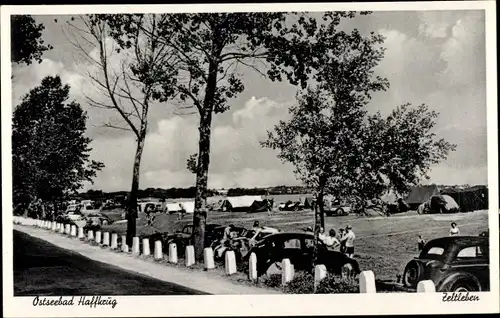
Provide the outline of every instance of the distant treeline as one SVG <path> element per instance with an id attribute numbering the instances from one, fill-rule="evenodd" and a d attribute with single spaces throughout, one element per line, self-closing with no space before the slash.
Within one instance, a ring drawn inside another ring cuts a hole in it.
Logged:
<path id="1" fill-rule="evenodd" d="M 298 186 L 274 186 L 276 187 L 260 188 L 234 188 L 217 190 L 213 189 L 208 189 L 208 196 L 232 196 L 255 195 L 269 195 L 292 194 L 300 194 L 311 193 L 307 188 Z M 178 199 L 179 198 L 195 198 L 196 187 L 190 187 L 188 188 L 171 188 L 167 189 L 157 188 L 151 188 L 143 189 L 138 191 L 138 198 Z M 75 199 L 86 200 L 104 201 L 110 199 L 120 202 L 126 200 L 129 191 L 104 192 L 101 190 L 93 190 L 91 189 L 74 197 Z"/>

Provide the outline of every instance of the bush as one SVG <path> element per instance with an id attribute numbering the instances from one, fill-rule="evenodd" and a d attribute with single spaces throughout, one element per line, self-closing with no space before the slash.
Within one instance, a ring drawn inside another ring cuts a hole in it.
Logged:
<path id="1" fill-rule="evenodd" d="M 284 292 L 292 294 L 310 294 L 314 293 L 314 277 L 312 274 L 305 272 L 297 272 L 292 280 L 284 286 Z"/>
<path id="2" fill-rule="evenodd" d="M 316 293 L 320 294 L 341 293 L 359 293 L 359 284 L 358 279 L 349 277 L 345 278 L 335 275 L 331 274 L 327 274 L 327 275 L 320 283 L 317 288 Z"/>
<path id="3" fill-rule="evenodd" d="M 265 286 L 273 288 L 280 287 L 282 282 L 282 279 L 281 274 L 270 274 L 272 275 L 262 277 L 262 282 Z"/>

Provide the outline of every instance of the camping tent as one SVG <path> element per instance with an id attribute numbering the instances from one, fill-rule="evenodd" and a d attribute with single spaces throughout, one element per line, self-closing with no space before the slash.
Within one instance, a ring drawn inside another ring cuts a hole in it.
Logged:
<path id="1" fill-rule="evenodd" d="M 423 203 L 418 207 L 418 214 L 433 213 L 454 213 L 460 211 L 460 207 L 451 196 L 445 195 L 433 195 L 430 199 Z"/>
<path id="2" fill-rule="evenodd" d="M 180 207 L 179 203 L 166 203 L 166 211 L 169 213 L 174 213 L 179 212 L 181 211 L 181 207 Z"/>
<path id="3" fill-rule="evenodd" d="M 485 186 L 475 186 L 464 189 L 452 188 L 447 188 L 441 191 L 441 194 L 445 194 L 453 198 L 457 202 L 460 207 L 462 212 L 465 212 L 488 209 L 488 188 Z"/>
<path id="4" fill-rule="evenodd" d="M 408 205 L 409 205 L 411 210 L 416 210 L 419 205 L 427 201 L 434 195 L 440 194 L 437 185 L 428 185 L 426 186 L 420 186 L 412 187 L 409 194 L 405 200 Z"/>
<path id="5" fill-rule="evenodd" d="M 227 197 L 223 202 L 221 206 L 222 211 L 250 211 L 251 209 L 252 204 L 256 201 L 263 201 L 263 198 L 260 196 L 241 196 L 237 197 Z"/>
<path id="6" fill-rule="evenodd" d="M 305 209 L 312 209 L 313 207 L 314 198 L 315 197 L 311 196 L 300 197 L 300 203 L 303 207 Z"/>
<path id="7" fill-rule="evenodd" d="M 190 214 L 193 213 L 194 213 L 195 203 L 194 201 L 186 201 L 184 202 L 180 202 L 179 205 L 185 212 Z"/>

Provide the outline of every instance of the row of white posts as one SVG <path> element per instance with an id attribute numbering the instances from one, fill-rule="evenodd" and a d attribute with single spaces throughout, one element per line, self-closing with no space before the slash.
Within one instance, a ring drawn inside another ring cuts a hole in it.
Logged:
<path id="1" fill-rule="evenodd" d="M 91 241 L 103 246 L 108 246 L 112 249 L 118 249 L 118 235 L 114 233 L 104 232 L 96 231 L 94 236 L 94 231 L 88 231 L 86 238 L 83 228 L 72 225 L 34 219 L 18 217 L 14 217 L 14 224 L 29 225 L 47 229 L 84 240 Z M 359 276 L 359 287 L 360 293 L 376 293 L 375 277 L 373 271 L 362 271 Z M 282 285 L 285 285 L 293 279 L 295 273 L 294 268 L 289 259 L 282 259 Z M 236 260 L 234 251 L 227 251 L 225 255 L 225 274 L 232 275 L 237 272 Z M 257 268 L 257 257 L 255 253 L 251 253 L 249 260 L 249 280 L 256 282 L 258 277 Z M 209 247 L 204 249 L 204 269 L 210 270 L 215 268 L 213 249 Z M 314 285 L 315 289 L 326 276 L 327 272 L 325 265 L 316 265 L 314 275 Z M 429 280 L 419 281 L 417 288 L 417 292 L 435 292 L 435 286 L 433 282 Z M 189 267 L 195 264 L 195 259 L 194 246 L 188 245 L 185 251 L 185 266 Z M 178 264 L 177 247 L 175 243 L 169 244 L 168 263 Z M 162 245 L 162 241 L 155 241 L 153 259 L 158 260 L 164 259 Z M 131 254 L 137 256 L 141 254 L 140 247 L 140 239 L 134 236 Z M 146 256 L 150 255 L 149 239 L 145 237 L 142 241 L 142 255 Z M 126 243 L 126 236 L 122 236 L 121 252 L 129 253 L 129 248 Z"/>

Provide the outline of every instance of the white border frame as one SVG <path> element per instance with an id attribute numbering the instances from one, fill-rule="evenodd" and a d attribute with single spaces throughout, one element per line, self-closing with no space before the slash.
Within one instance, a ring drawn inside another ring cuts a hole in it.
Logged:
<path id="1" fill-rule="evenodd" d="M 3 294 L 4 316 L 9 317 L 61 317 L 65 316 L 84 317 L 140 316 L 149 317 L 163 314 L 171 317 L 186 316 L 207 316 L 266 315 L 275 316 L 308 315 L 417 314 L 424 313 L 429 314 L 494 313 L 499 311 L 499 248 L 498 155 L 496 51 L 496 3 L 492 1 L 463 1 L 455 2 L 380 3 L 304 3 L 282 4 L 223 4 L 189 5 L 139 5 L 11 6 L 2 6 L 1 11 L 2 28 L 1 32 L 2 94 L 2 169 L 3 247 Z M 12 101 L 11 82 L 10 45 L 10 14 L 50 15 L 64 14 L 117 13 L 199 12 L 216 11 L 222 12 L 265 11 L 329 11 L 327 10 L 414 11 L 443 10 L 485 10 L 486 43 L 488 162 L 489 203 L 490 207 L 489 220 L 491 255 L 491 291 L 487 293 L 479 293 L 480 301 L 474 302 L 442 302 L 442 294 L 410 294 L 406 293 L 382 294 L 245 296 L 240 295 L 222 296 L 124 296 L 116 297 L 118 304 L 113 310 L 108 306 L 93 308 L 76 306 L 72 307 L 36 307 L 32 305 L 33 297 L 13 297 L 12 230 L 12 188 L 5 185 L 11 184 L 11 106 Z M 214 304 L 222 302 L 223 306 L 215 307 Z"/>

